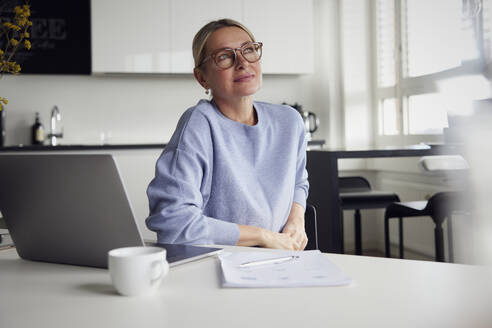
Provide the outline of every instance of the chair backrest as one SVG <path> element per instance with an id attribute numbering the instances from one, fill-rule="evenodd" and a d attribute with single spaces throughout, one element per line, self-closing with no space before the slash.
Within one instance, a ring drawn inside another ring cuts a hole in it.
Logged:
<path id="1" fill-rule="evenodd" d="M 310 250 L 318 249 L 317 225 L 317 220 L 316 209 L 312 204 L 306 204 L 305 219 L 305 228 L 306 234 L 308 238 L 308 242 L 305 249 Z"/>
<path id="2" fill-rule="evenodd" d="M 369 181 L 363 177 L 359 176 L 352 176 L 350 177 L 340 177 L 338 178 L 339 184 L 339 191 L 340 193 L 349 192 L 353 192 L 370 191 L 371 187 Z"/>
<path id="3" fill-rule="evenodd" d="M 438 218 L 442 219 L 451 215 L 453 211 L 464 211 L 466 212 L 471 210 L 471 207 L 466 198 L 466 193 L 459 191 L 447 191 L 443 192 L 439 192 L 433 195 L 429 200 L 427 204 L 426 208 L 433 218 Z"/>

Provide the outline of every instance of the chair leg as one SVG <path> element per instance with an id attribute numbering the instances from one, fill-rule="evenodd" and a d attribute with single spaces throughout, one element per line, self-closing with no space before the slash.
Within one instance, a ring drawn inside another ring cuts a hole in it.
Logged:
<path id="1" fill-rule="evenodd" d="M 398 218 L 399 230 L 399 253 L 400 259 L 403 259 L 404 257 L 404 248 L 403 229 L 403 218 L 401 217 Z"/>
<path id="2" fill-rule="evenodd" d="M 435 236 L 435 250 L 436 254 L 435 254 L 437 263 L 438 262 L 444 262 L 444 242 L 442 225 L 442 221 L 437 221 L 436 219 Z"/>
<path id="3" fill-rule="evenodd" d="M 385 214 L 384 223 L 385 242 L 385 255 L 388 259 L 389 258 L 391 257 L 390 250 L 390 245 L 389 226 L 389 216 L 388 218 Z"/>
<path id="4" fill-rule="evenodd" d="M 448 262 L 450 263 L 454 263 L 454 248 L 453 235 L 452 218 L 453 217 L 449 216 L 447 218 L 447 225 L 448 245 Z"/>
<path id="5" fill-rule="evenodd" d="M 361 217 L 360 210 L 356 208 L 354 215 L 355 238 L 355 240 L 356 255 L 362 255 L 362 249 L 361 230 Z"/>

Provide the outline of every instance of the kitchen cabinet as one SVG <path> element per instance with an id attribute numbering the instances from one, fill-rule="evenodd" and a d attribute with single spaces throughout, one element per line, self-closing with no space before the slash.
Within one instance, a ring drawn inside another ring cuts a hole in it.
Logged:
<path id="1" fill-rule="evenodd" d="M 93 73 L 191 73 L 194 67 L 191 49 L 192 39 L 199 28 L 209 21 L 226 17 L 243 22 L 251 29 L 258 41 L 264 42 L 264 53 L 262 61 L 264 73 L 285 74 L 311 73 L 313 69 L 313 51 L 312 0 L 213 0 L 205 1 L 183 0 L 142 0 L 137 2 L 132 0 L 93 0 L 91 4 L 92 24 L 92 61 Z"/>
<path id="2" fill-rule="evenodd" d="M 284 74 L 313 73 L 313 16 L 312 1 L 308 0 L 248 0 L 244 2 L 243 23 L 251 29 L 257 40 L 264 43 L 262 61 L 263 73 Z"/>
<path id="3" fill-rule="evenodd" d="M 170 0 L 91 0 L 92 67 L 93 73 L 171 73 L 171 27 L 169 23 L 171 16 L 171 5 Z"/>
<path id="4" fill-rule="evenodd" d="M 193 37 L 202 26 L 211 21 L 227 17 L 241 22 L 242 18 L 241 12 L 242 10 L 241 1 L 219 0 L 195 1 L 197 0 L 172 0 L 172 4 L 171 35 L 171 73 L 192 73 L 194 66 L 192 52 L 191 50 Z"/>

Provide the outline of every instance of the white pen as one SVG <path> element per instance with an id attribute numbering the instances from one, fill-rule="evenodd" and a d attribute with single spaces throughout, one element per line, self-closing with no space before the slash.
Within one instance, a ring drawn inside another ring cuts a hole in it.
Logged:
<path id="1" fill-rule="evenodd" d="M 267 264 L 277 264 L 293 260 L 299 258 L 299 256 L 292 255 L 292 256 L 283 257 L 277 258 L 273 258 L 269 259 L 246 262 L 239 265 L 240 268 L 255 266 Z"/>

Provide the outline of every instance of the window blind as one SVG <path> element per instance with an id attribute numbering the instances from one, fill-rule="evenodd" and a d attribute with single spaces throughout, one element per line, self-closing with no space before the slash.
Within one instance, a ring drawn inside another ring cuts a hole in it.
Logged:
<path id="1" fill-rule="evenodd" d="M 471 57 L 468 53 L 470 42 L 473 46 L 473 40 L 469 39 L 469 34 L 463 32 L 462 25 L 462 0 L 411 0 L 402 2 L 402 16 L 403 52 L 403 69 L 405 77 L 415 77 L 434 73 L 460 66 L 463 57 Z"/>
<path id="2" fill-rule="evenodd" d="M 396 83 L 396 42 L 395 36 L 396 32 L 395 19 L 395 0 L 377 0 L 376 5 L 376 32 L 377 54 L 377 82 L 379 87 L 383 87 L 394 86 Z"/>
<path id="3" fill-rule="evenodd" d="M 482 24 L 483 46 L 484 58 L 487 63 L 492 63 L 492 0 L 483 0 L 482 7 Z"/>

